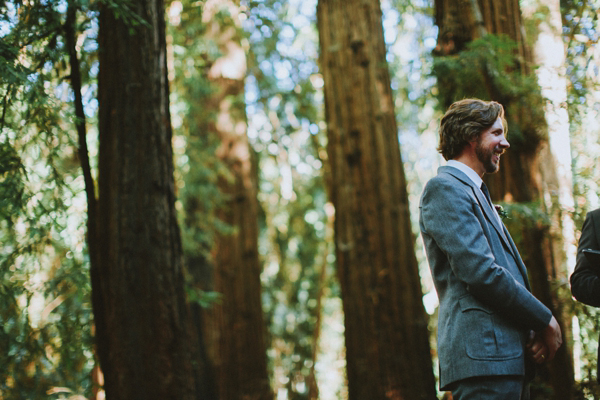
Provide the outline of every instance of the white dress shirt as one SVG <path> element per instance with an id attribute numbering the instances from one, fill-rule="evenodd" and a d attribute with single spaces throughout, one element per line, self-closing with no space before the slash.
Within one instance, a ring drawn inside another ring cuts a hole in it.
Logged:
<path id="1" fill-rule="evenodd" d="M 482 178 L 471 168 L 465 164 L 459 161 L 455 160 L 450 160 L 447 162 L 447 166 L 455 168 L 466 174 L 469 178 L 481 192 L 486 198 L 485 194 L 481 190 L 481 186 L 483 182 Z M 502 221 L 495 207 L 492 207 L 493 210 L 501 226 L 502 226 Z"/>

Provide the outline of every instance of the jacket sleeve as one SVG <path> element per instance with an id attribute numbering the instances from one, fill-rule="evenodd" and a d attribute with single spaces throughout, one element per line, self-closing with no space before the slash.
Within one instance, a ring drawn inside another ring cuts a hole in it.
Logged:
<path id="1" fill-rule="evenodd" d="M 584 222 L 577 252 L 576 266 L 574 271 L 570 278 L 571 290 L 574 297 L 579 301 L 592 306 L 600 307 L 600 279 L 595 271 L 600 271 L 600 266 L 593 267 L 587 259 L 582 249 L 588 249 L 600 250 L 596 234 L 596 229 L 595 218 L 598 218 L 597 212 L 588 213 Z"/>
<path id="2" fill-rule="evenodd" d="M 531 294 L 527 288 L 515 279 L 506 266 L 497 264 L 488 239 L 485 235 L 481 220 L 484 219 L 481 209 L 469 192 L 471 188 L 466 186 L 462 187 L 445 180 L 431 180 L 424 191 L 421 204 L 422 228 L 425 234 L 430 235 L 448 259 L 453 274 L 464 283 L 472 295 L 513 323 L 538 331 L 546 327 L 552 316 L 550 310 Z"/>

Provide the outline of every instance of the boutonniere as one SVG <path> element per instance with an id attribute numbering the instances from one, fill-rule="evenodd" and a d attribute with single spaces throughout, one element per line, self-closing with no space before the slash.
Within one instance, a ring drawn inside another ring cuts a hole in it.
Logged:
<path id="1" fill-rule="evenodd" d="M 508 214 L 501 205 L 494 205 L 495 208 L 497 212 L 502 219 L 510 219 L 510 217 L 508 215 Z"/>

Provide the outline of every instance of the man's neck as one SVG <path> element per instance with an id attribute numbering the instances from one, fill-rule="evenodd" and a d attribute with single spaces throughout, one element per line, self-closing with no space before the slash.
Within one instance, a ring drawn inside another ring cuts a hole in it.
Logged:
<path id="1" fill-rule="evenodd" d="M 472 152 L 464 151 L 463 153 L 454 159 L 454 160 L 462 163 L 466 165 L 476 172 L 482 179 L 485 173 L 485 169 L 483 167 L 476 154 Z"/>

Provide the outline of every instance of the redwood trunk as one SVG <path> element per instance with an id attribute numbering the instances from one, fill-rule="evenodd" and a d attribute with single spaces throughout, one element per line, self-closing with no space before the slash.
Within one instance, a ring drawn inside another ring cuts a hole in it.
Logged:
<path id="1" fill-rule="evenodd" d="M 562 246 L 561 238 L 552 235 L 547 221 L 540 217 L 545 213 L 549 214 L 553 211 L 544 208 L 543 194 L 542 168 L 556 168 L 551 161 L 540 156 L 542 149 L 548 145 L 548 128 L 543 117 L 545 103 L 540 95 L 528 98 L 536 100 L 525 104 L 522 99 L 506 92 L 491 79 L 488 71 L 481 71 L 488 78 L 485 84 L 487 100 L 496 100 L 504 105 L 508 121 L 508 138 L 512 146 L 503 157 L 499 173 L 485 176 L 493 199 L 540 209 L 538 216 L 517 216 L 518 220 L 505 221 L 517 243 L 519 250 L 528 269 L 533 293 L 552 310 L 563 330 L 563 336 L 568 338 L 570 325 L 562 316 L 562 301 L 552 285 L 557 276 L 564 275 L 565 267 L 555 255 Z M 532 53 L 527 44 L 518 0 L 480 0 L 476 1 L 458 0 L 436 0 L 436 18 L 439 30 L 437 53 L 443 55 L 457 55 L 469 42 L 487 34 L 506 35 L 515 41 L 519 61 L 507 74 L 529 74 L 533 64 Z M 541 378 L 545 384 L 552 387 L 554 400 L 571 398 L 573 384 L 573 365 L 570 353 L 569 342 L 565 341 L 551 364 L 541 368 Z M 465 97 L 482 96 L 481 92 L 471 93 L 462 86 L 455 89 L 441 88 L 443 107 L 447 107 L 454 101 Z M 473 27 L 477 23 L 485 29 L 478 31 Z M 552 175 L 551 171 L 544 170 L 544 175 Z M 510 133 L 518 130 L 521 137 Z M 476 15 L 482 15 L 479 21 Z"/>
<path id="2" fill-rule="evenodd" d="M 258 223 L 257 174 L 246 131 L 247 125 L 244 97 L 245 90 L 246 60 L 239 33 L 241 27 L 237 26 L 239 1 L 208 0 L 204 4 L 202 20 L 206 25 L 206 33 L 202 40 L 218 47 L 220 56 L 211 59 L 209 54 L 204 54 L 204 68 L 199 72 L 210 89 L 203 101 L 203 112 L 195 117 L 198 129 L 190 132 L 193 143 L 209 143 L 218 140 L 218 146 L 215 154 L 221 164 L 217 185 L 224 202 L 217 207 L 217 216 L 227 227 L 224 231 L 216 232 L 212 259 L 191 267 L 204 270 L 192 272 L 196 275 L 209 278 L 200 286 L 220 294 L 220 300 L 203 311 L 203 319 L 206 325 L 204 331 L 208 353 L 214 367 L 218 396 L 219 400 L 233 400 L 244 399 L 265 400 L 273 398 L 268 375 L 260 276 L 262 268 L 258 251 Z M 187 204 L 187 212 L 192 213 L 199 211 L 192 208 L 203 202 L 200 198 L 189 198 Z M 228 14 L 232 18 L 221 18 Z M 201 152 L 197 148 L 190 151 Z"/>
<path id="3" fill-rule="evenodd" d="M 331 169 L 331 199 L 335 207 L 335 239 L 338 276 L 340 280 L 345 318 L 345 331 L 349 399 L 435 399 L 435 384 L 432 369 L 427 320 L 422 301 L 422 293 L 414 249 L 414 238 L 411 228 L 405 178 L 401 158 L 382 27 L 379 0 L 322 0 L 318 2 L 317 15 L 321 49 L 320 62 L 324 83 L 328 144 L 327 151 Z"/>
<path id="4" fill-rule="evenodd" d="M 101 4 L 99 28 L 99 195 L 98 208 L 99 266 L 92 274 L 93 302 L 96 325 L 98 352 L 104 374 L 107 399 L 192 399 L 194 395 L 183 281 L 181 240 L 176 219 L 170 122 L 165 54 L 164 3 L 160 0 L 132 0 L 127 4 L 147 23 L 133 27 L 129 18 L 117 18 L 107 4 Z"/>
<path id="5" fill-rule="evenodd" d="M 265 327 L 262 307 L 260 274 L 262 269 L 258 254 L 258 210 L 255 172 L 251 167 L 251 159 L 241 159 L 230 151 L 224 158 L 234 177 L 232 182 L 221 181 L 220 187 L 229 199 L 220 213 L 221 219 L 233 227 L 234 231 L 231 235 L 220 235 L 217 239 L 215 259 L 215 290 L 222 294 L 222 303 L 214 307 L 213 311 L 217 317 L 219 335 L 218 368 L 221 399 L 235 400 L 245 398 L 260 400 L 273 399 L 267 369 L 267 360 L 265 340 Z M 244 137 L 239 137 L 233 148 L 244 147 L 247 155 L 248 145 Z M 224 147 L 230 145 L 225 140 Z"/>
<path id="6" fill-rule="evenodd" d="M 258 252 L 258 223 L 257 172 L 254 167 L 251 150 L 246 135 L 246 130 L 241 130 L 240 126 L 246 127 L 246 121 L 243 102 L 232 103 L 231 97 L 244 98 L 244 79 L 214 78 L 213 82 L 217 91 L 213 94 L 219 117 L 230 118 L 231 124 L 220 125 L 217 121 L 213 126 L 221 142 L 216 154 L 227 167 L 230 177 L 220 177 L 219 188 L 227 199 L 218 212 L 219 218 L 232 228 L 232 232 L 217 235 L 214 254 L 214 290 L 222 294 L 222 302 L 213 306 L 209 313 L 218 337 L 216 356 L 216 362 L 219 385 L 220 399 L 225 400 L 249 399 L 264 400 L 273 398 L 268 377 L 265 338 L 265 327 L 262 308 L 260 275 L 262 270 Z"/>

